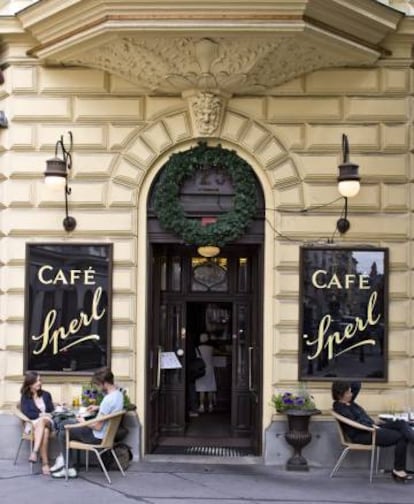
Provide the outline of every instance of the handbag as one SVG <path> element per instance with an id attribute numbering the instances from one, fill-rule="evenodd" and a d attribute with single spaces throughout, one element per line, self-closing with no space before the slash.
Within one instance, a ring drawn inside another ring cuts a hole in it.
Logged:
<path id="1" fill-rule="evenodd" d="M 196 348 L 196 357 L 191 361 L 190 366 L 189 372 L 190 380 L 194 381 L 202 377 L 206 374 L 206 366 L 204 361 L 201 356 L 201 354 L 198 348 Z"/>
<path id="2" fill-rule="evenodd" d="M 56 412 L 52 412 L 52 418 L 54 427 L 56 431 L 58 431 L 64 429 L 64 425 L 69 424 L 73 424 L 78 423 L 78 421 L 74 412 L 67 410 L 65 411 Z"/>

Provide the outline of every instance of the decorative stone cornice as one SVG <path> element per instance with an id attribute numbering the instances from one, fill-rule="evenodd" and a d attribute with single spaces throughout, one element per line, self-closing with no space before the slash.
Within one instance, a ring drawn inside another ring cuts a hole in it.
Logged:
<path id="1" fill-rule="evenodd" d="M 372 65 L 386 53 L 381 45 L 384 39 L 395 30 L 404 15 L 374 0 L 260 0 L 253 3 L 249 0 L 232 1 L 228 0 L 182 0 L 172 4 L 166 0 L 151 1 L 93 0 L 51 0 L 32 5 L 18 15 L 22 27 L 39 42 L 28 53 L 44 63 L 86 66 L 103 70 L 133 82 L 142 93 L 179 94 L 192 88 L 203 92 L 222 91 L 234 94 L 264 94 L 274 87 L 301 75 L 318 69 L 339 66 L 353 66 Z"/>
<path id="2" fill-rule="evenodd" d="M 138 37 L 122 37 L 75 57 L 64 59 L 66 64 L 84 66 L 106 70 L 136 84 L 141 89 L 147 93 L 177 94 L 189 89 L 210 90 L 223 90 L 231 93 L 244 94 L 260 94 L 273 87 L 290 80 L 301 74 L 321 68 L 345 65 L 351 61 L 339 52 L 333 54 L 299 38 L 287 37 L 272 38 L 260 37 L 228 38 L 223 37 L 200 39 L 195 37 L 142 39 Z M 205 47 L 209 44 L 215 48 L 216 57 L 209 62 L 199 53 L 200 46 Z"/>

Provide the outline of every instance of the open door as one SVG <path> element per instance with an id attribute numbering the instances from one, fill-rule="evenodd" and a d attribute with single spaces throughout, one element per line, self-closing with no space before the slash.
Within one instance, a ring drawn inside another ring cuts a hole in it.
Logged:
<path id="1" fill-rule="evenodd" d="M 147 441 L 148 452 L 162 453 L 161 449 L 168 449 L 170 454 L 173 447 L 190 446 L 197 436 L 197 443 L 218 444 L 241 447 L 252 454 L 261 455 L 261 348 L 262 328 L 259 274 L 262 248 L 255 246 L 237 247 L 212 260 L 200 258 L 189 249 L 172 245 L 152 245 L 152 304 L 149 339 Z M 215 397 L 214 411 L 208 418 L 203 414 L 195 420 L 190 413 L 188 376 L 186 381 L 186 366 L 190 361 L 190 349 L 199 343 L 199 337 L 202 332 L 208 333 L 215 349 L 217 390 Z M 173 352 L 181 364 L 179 369 L 162 369 L 161 363 L 164 352 Z"/>
<path id="2" fill-rule="evenodd" d="M 150 336 L 148 344 L 147 387 L 148 400 L 147 417 L 147 451 L 152 452 L 158 444 L 161 435 L 183 435 L 185 428 L 185 304 L 176 293 L 181 291 L 181 279 L 182 257 L 173 255 L 167 255 L 163 247 L 154 246 L 152 257 L 152 280 L 151 297 L 152 301 L 150 325 Z M 174 369 L 163 369 L 163 356 L 167 352 L 174 352 L 181 367 Z"/>
<path id="3" fill-rule="evenodd" d="M 262 334 L 261 314 L 260 309 L 262 305 L 259 298 L 260 286 L 257 285 L 258 273 L 261 257 L 257 253 L 238 258 L 238 271 L 235 295 L 236 300 L 233 304 L 233 348 L 232 355 L 233 365 L 232 388 L 232 426 L 233 436 L 250 437 L 252 451 L 256 454 L 261 454 L 261 392 L 262 368 L 261 364 L 262 360 L 261 346 Z"/>

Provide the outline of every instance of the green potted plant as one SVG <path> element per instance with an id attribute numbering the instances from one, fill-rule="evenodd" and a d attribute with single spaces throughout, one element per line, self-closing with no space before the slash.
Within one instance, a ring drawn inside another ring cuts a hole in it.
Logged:
<path id="1" fill-rule="evenodd" d="M 313 397 L 303 388 L 297 393 L 288 391 L 275 394 L 272 397 L 272 403 L 278 413 L 282 413 L 287 415 L 288 425 L 288 431 L 285 435 L 285 439 L 292 447 L 294 452 L 287 462 L 286 470 L 305 471 L 309 470 L 307 460 L 302 456 L 301 451 L 311 441 L 312 436 L 309 430 L 309 423 L 312 416 L 321 413 L 316 407 Z"/>
<path id="2" fill-rule="evenodd" d="M 98 391 L 94 384 L 87 385 L 83 385 L 82 388 L 81 400 L 82 406 L 88 406 L 92 404 L 100 405 L 104 396 L 102 392 Z M 123 395 L 123 408 L 128 411 L 136 409 L 136 405 L 132 404 L 126 389 L 120 387 L 119 389 Z"/>

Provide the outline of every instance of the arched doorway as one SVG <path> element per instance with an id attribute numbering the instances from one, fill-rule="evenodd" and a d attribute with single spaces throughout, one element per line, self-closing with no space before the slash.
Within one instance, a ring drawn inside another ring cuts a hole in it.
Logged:
<path id="1" fill-rule="evenodd" d="M 261 455 L 262 419 L 263 278 L 264 198 L 259 181 L 254 177 L 257 208 L 251 223 L 238 239 L 222 247 L 218 256 L 211 258 L 199 256 L 196 245 L 187 245 L 179 235 L 162 228 L 154 207 L 158 184 L 163 172 L 163 167 L 152 185 L 148 201 L 147 216 L 149 255 L 149 298 L 147 344 L 148 354 L 146 376 L 146 453 L 237 455 Z M 232 208 L 235 192 L 233 180 L 226 171 L 212 165 L 197 171 L 181 185 L 179 196 L 180 203 L 188 219 L 213 220 Z M 202 333 L 208 333 L 214 354 L 215 375 L 217 388 L 212 409 L 207 402 L 204 411 L 196 411 L 199 401 L 194 405 L 194 391 L 189 375 L 189 365 Z M 172 355 L 176 368 L 167 368 L 167 358 Z"/>

